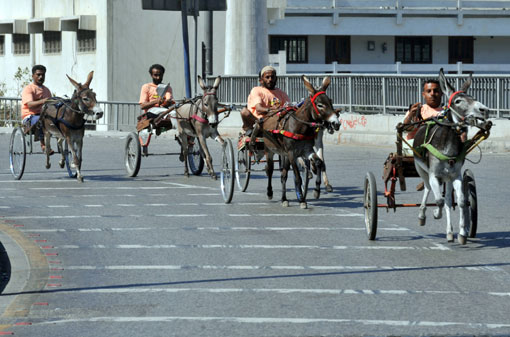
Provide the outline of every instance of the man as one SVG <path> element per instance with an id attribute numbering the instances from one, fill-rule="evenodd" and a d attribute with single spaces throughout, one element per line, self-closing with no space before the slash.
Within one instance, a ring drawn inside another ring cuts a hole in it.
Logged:
<path id="1" fill-rule="evenodd" d="M 42 107 L 52 95 L 49 89 L 43 85 L 45 79 L 46 67 L 42 65 L 35 65 L 32 69 L 32 77 L 33 81 L 24 88 L 22 92 L 22 107 L 21 112 L 23 124 L 32 126 L 36 124 L 39 120 Z M 42 128 L 39 127 L 38 134 L 42 150 L 45 151 L 45 143 Z M 49 153 L 52 154 L 53 150 Z"/>
<path id="2" fill-rule="evenodd" d="M 276 87 L 277 80 L 276 71 L 272 66 L 266 66 L 259 72 L 259 86 L 253 88 L 248 97 L 247 108 L 245 108 L 241 111 L 241 115 L 243 122 L 243 130 L 247 137 L 251 135 L 256 136 L 258 131 L 259 123 L 255 124 L 255 129 L 252 128 L 257 121 L 261 121 L 268 113 L 276 111 L 281 107 L 291 102 L 288 96 L 283 90 Z"/>
<path id="3" fill-rule="evenodd" d="M 142 86 L 140 96 L 139 102 L 141 109 L 147 112 L 150 108 L 157 107 L 168 107 L 172 102 L 173 95 L 172 92 L 172 88 L 169 86 L 163 97 L 159 96 L 156 90 L 158 85 L 162 83 L 165 69 L 162 65 L 158 64 L 153 64 L 149 69 L 149 73 L 151 76 L 152 82 L 147 83 Z"/>
<path id="4" fill-rule="evenodd" d="M 417 103 L 413 104 L 405 116 L 403 123 L 407 124 L 438 116 L 443 110 L 442 106 L 441 106 L 443 94 L 440 87 L 439 81 L 431 79 L 425 82 L 423 87 L 422 96 L 425 100 L 425 104 Z M 409 140 L 414 139 L 419 126 L 419 123 L 409 132 L 406 138 Z"/>

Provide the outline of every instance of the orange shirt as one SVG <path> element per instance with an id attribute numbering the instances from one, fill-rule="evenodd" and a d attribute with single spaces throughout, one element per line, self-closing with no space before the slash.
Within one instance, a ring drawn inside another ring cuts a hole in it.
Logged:
<path id="1" fill-rule="evenodd" d="M 256 112 L 255 106 L 260 103 L 264 108 L 277 107 L 282 106 L 286 103 L 290 103 L 290 99 L 284 91 L 278 88 L 271 90 L 261 86 L 253 88 L 250 93 L 247 104 L 249 111 L 257 118 L 261 118 L 265 116 Z"/>
<path id="2" fill-rule="evenodd" d="M 423 119 L 428 119 L 437 116 L 443 111 L 443 107 L 433 108 L 426 104 L 423 104 L 420 112 Z M 405 137 L 409 140 L 414 138 L 418 130 L 418 125 L 416 125 L 414 129 L 408 133 L 407 137 Z M 408 110 L 404 118 L 407 117 L 410 112 Z"/>
<path id="3" fill-rule="evenodd" d="M 151 82 L 152 83 L 147 83 L 142 86 L 140 96 L 139 104 L 142 105 L 140 104 L 146 103 L 154 99 L 156 99 L 160 97 L 157 93 L 157 85 Z M 173 97 L 172 89 L 170 86 L 169 88 L 165 94 L 165 98 L 167 101 L 172 99 Z M 159 107 L 159 104 L 156 104 L 155 107 Z"/>
<path id="4" fill-rule="evenodd" d="M 52 96 L 49 89 L 43 85 L 39 86 L 32 82 L 25 87 L 22 92 L 22 106 L 21 111 L 22 119 L 25 119 L 27 116 L 40 114 L 42 107 L 42 105 L 36 107 L 30 108 L 27 105 L 28 102 L 36 101 L 44 98 L 48 98 Z"/>

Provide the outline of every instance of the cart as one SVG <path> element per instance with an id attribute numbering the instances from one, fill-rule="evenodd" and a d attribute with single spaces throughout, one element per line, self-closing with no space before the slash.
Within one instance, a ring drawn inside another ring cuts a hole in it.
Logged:
<path id="1" fill-rule="evenodd" d="M 398 179 L 401 192 L 406 190 L 406 178 L 419 177 L 414 164 L 414 156 L 407 156 L 403 155 L 403 133 L 405 126 L 400 122 L 397 127 L 396 153 L 390 153 L 384 165 L 383 178 L 385 189 L 384 197 L 386 198 L 386 203 L 379 205 L 375 175 L 371 172 L 367 172 L 365 176 L 363 204 L 364 208 L 364 216 L 367 236 L 369 240 L 375 240 L 377 231 L 378 213 L 378 208 L 385 208 L 388 212 L 391 208 L 395 212 L 397 208 L 404 207 L 420 207 L 419 203 L 396 203 L 395 198 L 395 187 Z M 478 217 L 476 184 L 473 172 L 467 168 L 463 173 L 463 184 L 464 194 L 467 207 L 465 217 L 468 230 L 468 236 L 472 238 L 476 237 Z M 489 136 L 492 124 L 489 120 L 484 128 L 479 130 L 474 136 L 466 145 L 468 147 L 466 155 L 470 152 Z M 426 206 L 436 206 L 435 203 L 427 203 Z M 452 205 L 454 208 L 457 204 L 454 198 Z M 386 187 L 390 181 L 390 188 Z"/>

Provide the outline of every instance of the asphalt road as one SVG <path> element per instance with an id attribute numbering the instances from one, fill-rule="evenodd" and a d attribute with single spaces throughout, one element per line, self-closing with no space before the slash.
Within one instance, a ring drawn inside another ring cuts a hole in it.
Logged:
<path id="1" fill-rule="evenodd" d="M 380 209 L 377 240 L 368 241 L 365 232 L 362 202 L 364 176 L 370 170 L 377 178 L 379 201 L 383 203 L 382 165 L 391 148 L 326 145 L 327 166 L 334 191 L 309 202 L 309 209 L 302 210 L 296 202 L 291 181 L 288 186 L 289 208 L 280 207 L 279 173 L 273 179 L 275 197 L 270 202 L 265 196 L 265 179 L 263 173 L 254 174 L 246 193 L 235 192 L 232 204 L 225 205 L 221 196 L 218 182 L 205 175 L 186 178 L 177 156 L 151 156 L 143 159 L 138 178 L 126 178 L 123 160 L 124 139 L 91 137 L 85 139 L 83 171 L 85 182 L 81 184 L 67 177 L 67 173 L 58 167 L 56 156 L 52 157 L 53 167 L 46 171 L 42 154 L 29 156 L 22 181 L 13 181 L 8 168 L 8 135 L 0 135 L 0 222 L 13 273 L 10 282 L 0 296 L 0 331 L 20 336 L 305 336 L 368 335 L 510 335 L 510 234 L 507 213 L 510 154 L 483 153 L 481 164 L 465 163 L 475 173 L 479 208 L 479 234 L 465 246 L 445 241 L 445 219 L 433 220 L 431 208 L 426 226 L 418 227 L 417 208 L 400 209 L 395 213 Z M 150 145 L 153 153 L 178 152 L 177 143 L 169 138 L 158 138 Z M 418 179 L 408 179 L 409 192 L 397 192 L 397 202 L 419 202 L 420 194 L 413 191 Z M 219 158 L 220 145 L 210 142 L 214 158 Z M 28 259 L 20 258 L 15 247 L 23 249 Z M 454 229 L 458 230 L 458 214 L 453 215 Z M 475 152 L 468 158 L 479 159 Z"/>

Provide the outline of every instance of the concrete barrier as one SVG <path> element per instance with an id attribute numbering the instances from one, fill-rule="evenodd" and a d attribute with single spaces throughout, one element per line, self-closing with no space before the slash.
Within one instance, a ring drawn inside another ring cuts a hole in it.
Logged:
<path id="1" fill-rule="evenodd" d="M 396 131 L 395 126 L 402 121 L 403 116 L 385 115 L 368 115 L 343 113 L 341 115 L 342 125 L 339 131 L 331 135 L 326 133 L 325 138 L 325 142 L 329 144 L 349 144 L 394 146 L 396 138 Z M 510 120 L 506 119 L 491 119 L 493 123 L 490 137 L 479 145 L 484 151 L 497 152 L 510 152 Z M 222 121 L 219 128 L 221 134 L 236 138 L 241 128 L 242 123 L 239 111 L 232 111 L 230 116 Z M 85 136 L 125 137 L 128 132 L 108 131 L 87 131 Z M 0 133 L 11 133 L 13 128 L 9 128 L 1 127 Z M 176 131 L 172 131 L 162 134 L 163 137 L 170 136 L 172 138 Z M 473 128 L 468 135 L 472 135 L 477 130 Z"/>

